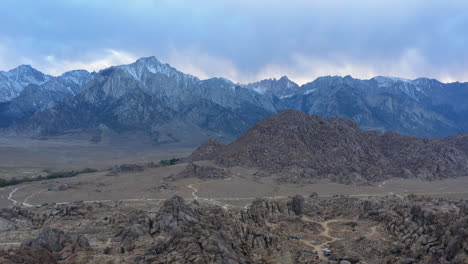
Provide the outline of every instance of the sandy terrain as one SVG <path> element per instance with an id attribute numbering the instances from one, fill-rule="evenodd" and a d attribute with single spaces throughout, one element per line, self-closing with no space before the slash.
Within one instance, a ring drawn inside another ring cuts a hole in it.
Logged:
<path id="1" fill-rule="evenodd" d="M 192 178 L 178 180 L 174 182 L 165 182 L 163 178 L 181 171 L 185 168 L 186 164 L 156 168 L 148 168 L 141 172 L 120 173 L 116 176 L 108 176 L 106 171 L 79 175 L 75 177 L 21 184 L 7 187 L 0 189 L 0 206 L 5 207 L 13 204 L 34 205 L 39 205 L 43 203 L 61 203 L 75 201 L 113 201 L 118 200 L 130 203 L 165 199 L 177 194 L 189 199 L 196 199 L 221 205 L 242 207 L 249 203 L 256 198 L 283 199 L 296 194 L 301 194 L 307 196 L 314 192 L 323 197 L 328 197 L 341 194 L 356 197 L 395 195 L 407 195 L 412 193 L 429 196 L 460 198 L 468 198 L 468 177 L 438 181 L 428 181 L 395 179 L 369 186 L 360 186 L 346 185 L 324 181 L 316 184 L 277 184 L 273 176 L 258 178 L 253 175 L 256 171 L 240 168 L 231 169 L 232 177 L 226 179 L 208 180 L 203 180 Z M 58 187 L 66 183 L 66 190 L 59 191 Z M 50 186 L 54 187 L 52 191 L 48 190 Z"/>
<path id="2" fill-rule="evenodd" d="M 5 174 L 12 174 L 15 172 L 4 172 L 8 170 L 15 170 L 34 169 L 38 170 L 47 169 L 55 170 L 70 169 L 82 169 L 86 167 L 100 169 L 106 169 L 116 164 L 146 162 L 156 161 L 162 159 L 187 156 L 195 149 L 195 146 L 153 146 L 150 144 L 126 144 L 126 142 L 110 144 L 105 143 L 99 144 L 92 143 L 88 140 L 72 139 L 36 140 L 38 139 L 11 137 L 0 137 L 0 178 Z"/>
<path id="3" fill-rule="evenodd" d="M 155 168 L 146 168 L 142 171 L 122 172 L 112 175 L 106 169 L 114 165 L 125 163 L 142 163 L 186 156 L 193 150 L 188 147 L 163 148 L 149 145 L 133 146 L 97 145 L 81 141 L 49 141 L 33 140 L 24 142 L 4 139 L 0 139 L 0 178 L 31 176 L 41 173 L 46 169 L 59 170 L 82 169 L 86 167 L 103 169 L 99 172 L 83 174 L 74 177 L 26 183 L 0 188 L 0 208 L 15 205 L 38 211 L 48 208 L 68 207 L 70 202 L 85 201 L 85 207 L 102 208 L 90 211 L 88 218 L 77 221 L 64 218 L 62 222 L 53 220 L 50 225 L 71 230 L 80 230 L 89 240 L 92 247 L 100 252 L 109 247 L 119 247 L 118 242 L 114 241 L 116 231 L 113 224 L 95 225 L 93 221 L 103 221 L 111 215 L 126 220 L 125 214 L 129 214 L 129 218 L 136 212 L 156 212 L 163 201 L 177 194 L 186 199 L 188 203 L 195 201 L 217 205 L 225 209 L 247 209 L 255 198 L 275 200 L 285 200 L 292 196 L 299 194 L 306 196 L 317 193 L 319 198 L 307 198 L 325 201 L 347 199 L 342 197 L 327 199 L 320 198 L 344 195 L 367 199 L 367 197 L 394 195 L 401 197 L 414 193 L 425 196 L 468 199 L 468 177 L 436 181 L 393 179 L 367 186 L 345 185 L 324 180 L 311 184 L 277 184 L 278 175 L 256 176 L 258 170 L 239 167 L 228 168 L 228 178 L 214 177 L 205 179 L 195 178 L 184 178 L 171 181 L 164 178 L 173 175 L 185 175 L 180 173 L 186 169 L 187 163 Z M 383 224 L 367 219 L 359 219 L 353 214 L 328 218 L 312 212 L 307 216 L 301 216 L 285 223 L 275 221 L 266 223 L 273 229 L 281 230 L 286 228 L 290 231 L 280 237 L 284 240 L 285 251 L 293 249 L 301 253 L 302 258 L 318 262 L 329 260 L 323 248 L 330 248 L 333 256 L 349 249 L 355 249 L 372 260 L 367 263 L 377 263 L 370 245 L 384 243 L 390 239 Z M 17 248 L 20 242 L 36 237 L 40 229 L 22 228 L 2 233 L 0 248 Z M 215 166 L 211 161 L 195 162 L 201 166 Z M 283 263 L 289 263 L 292 256 L 285 256 Z M 366 244 L 361 247 L 356 247 L 362 239 Z M 101 254 L 106 260 L 113 256 Z M 46 203 L 55 205 L 38 206 Z M 207 173 L 202 173 L 199 177 L 204 177 Z"/>
<path id="4" fill-rule="evenodd" d="M 168 182 L 162 181 L 164 177 L 179 173 L 185 168 L 186 164 L 179 164 L 174 166 L 146 169 L 141 172 L 120 173 L 116 176 L 107 176 L 107 171 L 80 175 L 75 177 L 29 183 L 0 188 L 0 208 L 15 204 L 30 206 L 46 203 L 62 203 L 74 201 L 111 201 L 119 200 L 130 203 L 135 203 L 169 198 L 175 194 L 190 199 L 196 199 L 225 206 L 244 206 L 256 198 L 283 199 L 296 194 L 309 195 L 314 192 L 324 197 L 336 195 L 348 195 L 356 197 L 417 194 L 440 197 L 468 198 L 468 177 L 438 181 L 430 181 L 394 179 L 368 186 L 359 186 L 345 185 L 321 180 L 315 184 L 276 184 L 275 176 L 265 177 L 255 177 L 256 170 L 236 167 L 230 169 L 231 177 L 226 179 L 206 180 L 191 178 Z M 1 137 L 0 142 L 0 178 L 7 178 L 45 174 L 44 169 L 55 170 L 93 168 L 105 170 L 117 164 L 147 162 L 186 156 L 193 151 L 193 147 L 174 146 L 128 145 L 93 144 L 86 140 L 72 139 L 39 140 Z M 215 166 L 211 162 L 198 162 L 202 165 Z M 58 190 L 60 186 L 65 186 L 62 191 Z"/>

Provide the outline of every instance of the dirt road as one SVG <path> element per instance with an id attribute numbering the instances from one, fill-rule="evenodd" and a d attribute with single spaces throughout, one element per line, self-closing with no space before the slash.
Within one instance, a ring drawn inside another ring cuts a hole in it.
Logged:
<path id="1" fill-rule="evenodd" d="M 311 241 L 306 239 L 299 239 L 302 243 L 313 249 L 313 251 L 317 251 L 320 260 L 326 261 L 329 259 L 325 255 L 323 251 L 324 248 L 328 248 L 330 244 L 334 242 L 343 239 L 330 235 L 331 228 L 330 230 L 329 224 L 339 222 L 353 222 L 357 220 L 353 219 L 334 219 L 321 222 L 317 222 L 305 216 L 301 218 L 303 221 L 316 223 L 322 225 L 323 231 L 317 235 L 326 239 L 326 241 L 322 243 L 318 244 L 311 244 Z M 364 235 L 369 238 L 376 234 L 376 226 L 372 226 L 370 232 Z"/>

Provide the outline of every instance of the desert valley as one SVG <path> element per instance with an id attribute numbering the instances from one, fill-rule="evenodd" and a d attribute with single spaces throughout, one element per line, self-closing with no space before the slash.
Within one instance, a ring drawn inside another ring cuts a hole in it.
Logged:
<path id="1" fill-rule="evenodd" d="M 340 0 L 315 1 L 227 0 L 122 0 L 102 1 L 6 0 L 0 5 L 0 217 L 0 264 L 425 264 L 468 264 L 468 53 L 468 1 Z"/>
<path id="2" fill-rule="evenodd" d="M 0 189 L 2 247 L 6 255 L 0 255 L 5 263 L 47 263 L 164 263 L 322 263 L 463 263 L 466 259 L 466 234 L 468 205 L 467 149 L 455 147 L 451 139 L 422 139 L 394 134 L 361 130 L 355 123 L 338 119 L 325 119 L 298 111 L 288 110 L 260 122 L 228 146 L 211 138 L 197 148 L 188 146 L 118 146 L 60 139 L 49 140 L 25 139 L 29 148 L 22 147 L 18 144 L 5 145 L 3 171 L 9 177 L 44 178 L 10 185 Z M 76 171 L 80 174 L 47 179 L 47 175 L 53 175 L 52 170 L 59 172 Z M 13 163 L 21 157 L 29 156 L 26 163 Z"/>

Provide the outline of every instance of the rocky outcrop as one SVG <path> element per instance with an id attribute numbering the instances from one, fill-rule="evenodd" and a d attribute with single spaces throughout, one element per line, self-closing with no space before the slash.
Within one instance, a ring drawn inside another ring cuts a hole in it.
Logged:
<path id="1" fill-rule="evenodd" d="M 0 251 L 0 263 L 5 264 L 45 264 L 43 263 L 51 264 L 55 264 L 58 262 L 51 253 L 45 249 L 41 248 L 33 248 L 23 247 L 25 248 L 6 250 L 8 251 Z"/>
<path id="2" fill-rule="evenodd" d="M 146 165 L 140 164 L 123 164 L 121 165 L 116 165 L 113 167 L 112 168 L 107 175 L 108 176 L 115 176 L 122 172 L 139 172 L 144 170 L 145 166 Z"/>
<path id="3" fill-rule="evenodd" d="M 291 201 L 291 207 L 293 212 L 297 215 L 302 215 L 305 211 L 305 204 L 304 197 L 301 195 L 297 195 L 293 197 Z"/>
<path id="4" fill-rule="evenodd" d="M 145 210 L 117 202 L 108 205 L 76 203 L 68 205 L 48 205 L 22 210 L 13 208 L 1 211 L 1 216 L 16 225 L 18 229 L 0 231 L 3 238 L 16 241 L 29 232 L 35 235 L 20 247 L 0 251 L 0 263 L 209 263 L 316 263 L 312 239 L 319 243 L 324 242 L 324 236 L 336 237 L 336 241 L 326 244 L 333 252 L 325 263 L 364 263 L 464 264 L 467 258 L 467 222 L 468 204 L 465 200 L 458 201 L 410 196 L 403 198 L 395 196 L 359 199 L 342 196 L 327 198 L 313 196 L 311 197 L 294 196 L 288 199 L 256 199 L 246 208 L 222 208 L 203 200 L 188 202 L 177 195 L 159 205 L 149 201 Z M 52 217 L 42 221 L 32 220 L 45 215 Z M 68 213 L 48 214 L 48 210 Z M 80 211 L 82 215 L 73 214 Z"/>
<path id="5" fill-rule="evenodd" d="M 14 227 L 13 223 L 12 223 L 6 219 L 5 219 L 1 217 L 0 218 L 0 231 L 10 230 L 10 229 L 14 228 Z"/>
<path id="6" fill-rule="evenodd" d="M 171 175 L 165 179 L 173 180 L 187 178 L 196 178 L 208 180 L 211 179 L 224 179 L 230 177 L 229 169 L 221 168 L 210 166 L 205 166 L 196 164 L 196 163 L 191 162 L 184 168 L 186 169 L 175 175 Z"/>
<path id="7" fill-rule="evenodd" d="M 468 258 L 468 235 L 466 231 L 468 227 L 468 216 L 464 210 L 464 202 L 453 203 L 427 198 L 410 197 L 408 202 L 374 204 L 374 209 L 370 203 L 365 203 L 362 217 L 373 219 L 384 223 L 388 231 L 393 236 L 394 242 L 390 253 L 399 257 L 403 263 L 439 263 L 443 264 L 454 263 L 463 264 Z"/>
<path id="8" fill-rule="evenodd" d="M 44 228 L 37 238 L 25 242 L 21 245 L 24 249 L 29 247 L 34 248 L 45 249 L 54 255 L 57 260 L 63 260 L 68 258 L 72 256 L 75 252 L 81 248 L 85 249 L 90 247 L 88 240 L 85 236 L 78 234 L 67 234 L 63 231 L 59 229 L 53 228 Z"/>
<path id="9" fill-rule="evenodd" d="M 459 149 L 465 153 L 467 156 L 468 154 L 468 133 L 463 133 L 448 137 L 444 139 L 443 140 L 452 146 Z"/>
<path id="10" fill-rule="evenodd" d="M 198 213 L 191 207 L 185 204 L 185 202 L 183 198 L 179 196 L 175 196 L 164 203 L 154 221 L 153 226 L 154 232 L 158 232 L 172 230 L 178 228 L 183 228 L 187 225 L 198 223 L 200 222 L 200 217 Z"/>
<path id="11" fill-rule="evenodd" d="M 267 223 L 267 221 L 276 222 L 283 216 L 294 216 L 295 214 L 291 207 L 291 204 L 285 201 L 272 201 L 264 199 L 255 199 L 252 203 L 247 211 L 241 213 L 241 219 L 246 222 L 251 222 L 263 225 Z"/>
<path id="12" fill-rule="evenodd" d="M 175 196 L 164 203 L 154 218 L 150 219 L 149 223 L 132 224 L 117 236 L 122 238 L 121 247 L 125 249 L 121 252 L 131 251 L 133 255 L 136 251 L 144 255 L 134 260 L 140 262 L 149 260 L 153 263 L 255 263 L 270 252 L 278 252 L 278 245 L 282 242 L 278 235 L 272 233 L 269 227 L 265 223 L 282 215 L 286 217 L 290 215 L 294 216 L 292 209 L 288 207 L 288 203 L 280 203 L 258 200 L 245 212 L 240 215 L 234 212 L 225 211 L 215 207 L 207 207 L 195 204 L 186 204 L 181 197 Z"/>
<path id="13" fill-rule="evenodd" d="M 46 228 L 40 233 L 38 237 L 32 240 L 26 242 L 22 244 L 23 247 L 27 247 L 42 248 L 46 249 L 51 252 L 58 252 L 62 250 L 69 244 L 75 244 L 83 248 L 89 248 L 89 243 L 86 237 L 82 235 L 71 235 L 65 234 L 62 230 L 54 228 Z"/>

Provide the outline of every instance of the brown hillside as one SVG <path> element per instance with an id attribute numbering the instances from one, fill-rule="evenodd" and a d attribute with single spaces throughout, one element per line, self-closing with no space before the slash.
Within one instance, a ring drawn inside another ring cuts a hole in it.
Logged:
<path id="1" fill-rule="evenodd" d="M 424 139 L 400 135 L 392 132 L 380 133 L 373 131 L 362 131 L 353 121 L 334 118 L 328 120 L 315 115 L 309 116 L 303 112 L 292 110 L 287 110 L 258 123 L 237 140 L 216 153 L 216 163 L 227 166 L 242 166 L 255 167 L 272 172 L 282 172 L 300 178 L 329 178 L 336 181 L 346 183 L 364 183 L 370 181 L 379 181 L 393 177 L 432 179 L 437 179 L 461 176 L 468 176 L 468 159 L 465 153 L 444 141 L 433 139 Z"/>
<path id="2" fill-rule="evenodd" d="M 216 140 L 212 138 L 211 138 L 206 141 L 193 152 L 187 159 L 189 161 L 210 160 L 211 160 L 215 159 L 216 155 L 216 154 L 224 149 L 225 145 Z"/>

